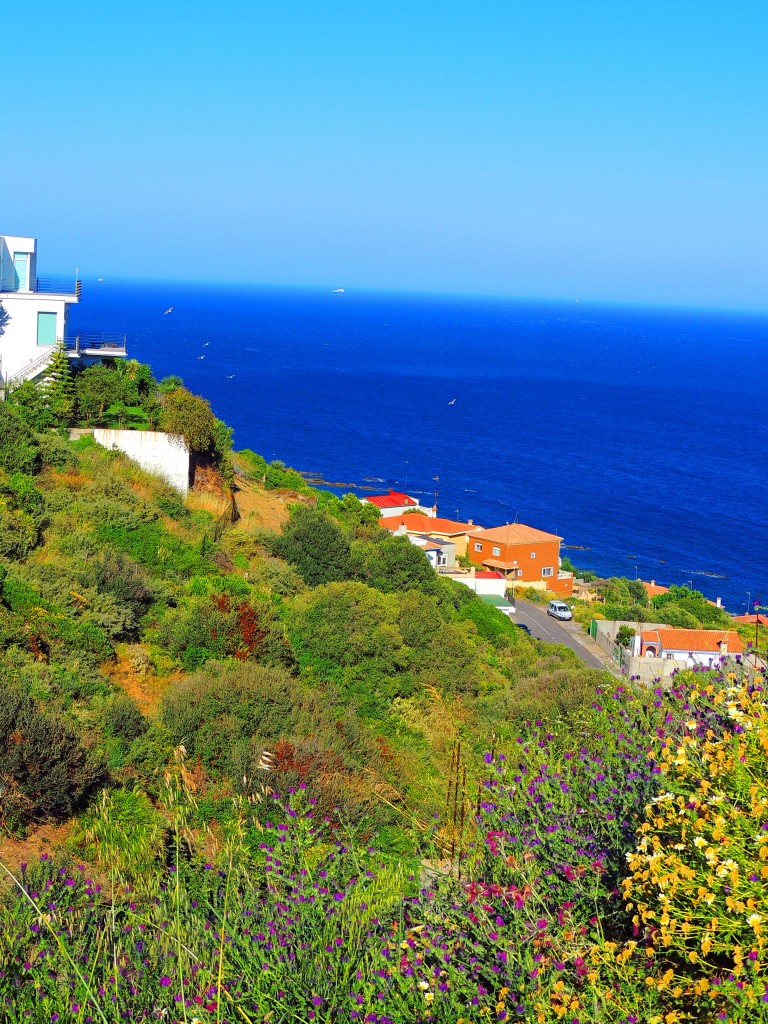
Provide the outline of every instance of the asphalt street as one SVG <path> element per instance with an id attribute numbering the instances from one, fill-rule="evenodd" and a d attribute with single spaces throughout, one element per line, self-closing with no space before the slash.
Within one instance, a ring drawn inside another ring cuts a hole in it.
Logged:
<path id="1" fill-rule="evenodd" d="M 588 667 L 606 669 L 608 665 L 591 652 L 580 640 L 590 642 L 581 625 L 573 621 L 562 622 L 547 615 L 545 608 L 516 597 L 516 611 L 512 618 L 517 624 L 527 626 L 532 636 L 543 641 L 562 644 L 572 649 Z"/>

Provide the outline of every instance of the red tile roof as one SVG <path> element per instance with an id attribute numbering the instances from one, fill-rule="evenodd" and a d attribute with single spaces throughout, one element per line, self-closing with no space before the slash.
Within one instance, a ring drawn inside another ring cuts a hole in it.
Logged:
<path id="1" fill-rule="evenodd" d="M 661 628 L 645 631 L 640 635 L 643 647 L 650 643 L 660 643 L 663 649 L 667 651 L 712 653 L 720 653 L 720 645 L 724 640 L 729 654 L 742 653 L 743 649 L 739 635 L 735 631 L 727 630 L 682 629 L 673 628 Z"/>
<path id="2" fill-rule="evenodd" d="M 419 501 L 403 493 L 390 490 L 389 495 L 381 495 L 367 496 L 364 500 L 381 508 L 385 508 L 405 506 L 417 506 Z"/>
<path id="3" fill-rule="evenodd" d="M 518 544 L 530 544 L 563 540 L 559 536 L 536 529 L 523 524 L 515 523 L 494 528 L 481 530 L 474 535 L 479 540 L 485 540 L 495 543 L 500 543 L 513 545 Z"/>
<path id="4" fill-rule="evenodd" d="M 505 578 L 503 574 L 498 572 L 492 571 L 479 571 L 475 573 L 475 578 L 486 579 L 503 579 Z"/>
<path id="5" fill-rule="evenodd" d="M 457 535 L 477 531 L 482 528 L 473 524 L 435 517 L 428 516 L 424 514 L 413 512 L 395 516 L 382 517 L 378 524 L 387 529 L 395 531 L 401 526 L 405 526 L 407 531 L 413 531 L 433 533 L 442 533 L 450 535 Z"/>

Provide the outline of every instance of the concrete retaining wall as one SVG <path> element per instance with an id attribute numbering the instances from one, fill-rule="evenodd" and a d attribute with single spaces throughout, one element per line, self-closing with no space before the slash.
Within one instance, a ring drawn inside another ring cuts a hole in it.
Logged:
<path id="1" fill-rule="evenodd" d="M 180 435 L 168 434 L 161 432 L 95 428 L 93 432 L 95 441 L 107 449 L 121 451 L 146 470 L 160 475 L 179 491 L 186 494 L 189 488 L 190 462 L 190 454 L 187 444 Z"/>

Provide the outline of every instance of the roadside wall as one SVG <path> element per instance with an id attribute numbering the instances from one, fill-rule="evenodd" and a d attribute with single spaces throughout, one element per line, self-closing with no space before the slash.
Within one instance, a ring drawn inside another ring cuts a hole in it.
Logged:
<path id="1" fill-rule="evenodd" d="M 175 488 L 185 495 L 189 489 L 190 461 L 190 452 L 182 436 L 160 432 L 96 428 L 93 432 L 95 441 L 107 449 L 121 451 L 144 469 L 162 476 Z"/>

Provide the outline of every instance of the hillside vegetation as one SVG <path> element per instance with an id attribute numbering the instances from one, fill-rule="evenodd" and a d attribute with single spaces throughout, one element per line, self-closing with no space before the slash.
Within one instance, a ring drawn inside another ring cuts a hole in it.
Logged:
<path id="1" fill-rule="evenodd" d="M 293 470 L 242 451 L 220 478 L 221 493 L 193 492 L 187 499 L 86 435 L 74 442 L 48 429 L 39 432 L 8 402 L 0 408 L 0 842 L 8 885 L 0 894 L 0 1018 L 35 1021 L 255 1021 L 486 1022 L 763 1020 L 768 832 L 766 705 L 761 679 L 683 672 L 670 693 L 619 687 L 606 674 L 585 668 L 569 650 L 533 640 L 464 587 L 436 576 L 417 547 L 380 529 L 369 506 L 309 488 Z M 35 830 L 46 821 L 67 823 L 64 845 L 40 854 Z M 234 480 L 235 515 L 226 478 Z"/>

